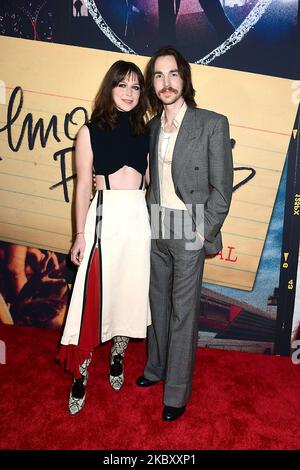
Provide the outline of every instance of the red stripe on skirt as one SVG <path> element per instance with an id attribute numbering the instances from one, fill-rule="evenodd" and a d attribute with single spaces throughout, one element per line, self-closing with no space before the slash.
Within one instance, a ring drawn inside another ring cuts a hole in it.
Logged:
<path id="1" fill-rule="evenodd" d="M 78 345 L 61 345 L 57 359 L 61 362 L 66 362 L 66 369 L 73 373 L 75 378 L 81 378 L 79 367 L 85 360 L 90 358 L 95 347 L 99 345 L 100 341 L 100 277 L 99 254 L 99 250 L 96 246 L 89 266 L 89 270 L 87 274 L 84 309 L 82 315 L 81 331 Z"/>

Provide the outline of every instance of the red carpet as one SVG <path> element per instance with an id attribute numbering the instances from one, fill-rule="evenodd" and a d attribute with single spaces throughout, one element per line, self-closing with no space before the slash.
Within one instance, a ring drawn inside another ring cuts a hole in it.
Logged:
<path id="1" fill-rule="evenodd" d="M 90 374 L 85 409 L 78 415 L 73 417 L 68 414 L 67 401 L 72 377 L 54 362 L 58 337 L 56 331 L 0 325 L 0 339 L 6 343 L 6 365 L 0 365 L 1 379 L 1 428 L 0 449 L 135 449 L 171 450 L 209 449 L 300 449 L 300 418 L 299 414 L 300 366 L 293 365 L 289 358 L 276 357 L 212 349 L 199 349 L 192 398 L 183 417 L 173 423 L 166 423 L 161 420 L 162 401 L 162 384 L 147 389 L 140 389 L 135 384 L 135 379 L 142 372 L 146 354 L 144 342 L 131 342 L 126 353 L 125 371 L 126 377 L 124 386 L 120 392 L 111 391 L 108 380 L 108 345 L 97 349 L 90 367 Z"/>

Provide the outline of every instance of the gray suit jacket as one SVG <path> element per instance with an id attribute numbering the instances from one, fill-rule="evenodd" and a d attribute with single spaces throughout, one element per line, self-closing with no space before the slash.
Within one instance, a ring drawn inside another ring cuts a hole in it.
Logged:
<path id="1" fill-rule="evenodd" d="M 222 249 L 222 240 L 220 230 L 229 210 L 232 195 L 233 177 L 233 167 L 231 146 L 228 121 L 225 116 L 204 109 L 194 108 L 188 108 L 182 121 L 175 145 L 172 163 L 172 176 L 176 193 L 185 204 L 197 230 L 195 211 L 196 204 L 204 204 L 204 248 L 207 254 L 214 254 Z M 154 117 L 149 124 L 150 134 L 150 156 L 149 160 L 150 172 L 150 185 L 147 195 L 147 205 L 160 204 L 160 193 L 158 169 L 158 142 L 161 122 L 159 117 Z"/>

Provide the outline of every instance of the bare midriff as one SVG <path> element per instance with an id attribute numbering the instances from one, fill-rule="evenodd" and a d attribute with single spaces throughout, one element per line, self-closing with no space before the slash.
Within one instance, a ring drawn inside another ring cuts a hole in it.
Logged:
<path id="1" fill-rule="evenodd" d="M 142 175 L 132 167 L 124 165 L 124 166 L 115 172 L 110 174 L 109 177 L 110 189 L 125 189 L 132 190 L 139 189 L 141 183 L 141 179 Z M 107 189 L 106 186 L 105 179 L 103 175 L 96 175 L 96 189 L 99 190 Z"/>

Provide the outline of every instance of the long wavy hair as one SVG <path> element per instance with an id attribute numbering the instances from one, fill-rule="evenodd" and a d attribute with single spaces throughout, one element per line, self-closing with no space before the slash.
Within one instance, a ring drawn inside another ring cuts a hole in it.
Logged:
<path id="1" fill-rule="evenodd" d="M 194 97 L 195 97 L 195 91 L 193 87 L 191 75 L 191 69 L 188 62 L 178 50 L 171 46 L 165 46 L 156 51 L 148 63 L 146 68 L 145 77 L 145 87 L 149 105 L 150 111 L 152 115 L 160 115 L 163 110 L 163 105 L 161 101 L 157 96 L 154 87 L 154 81 L 155 63 L 158 58 L 164 56 L 172 56 L 175 58 L 180 76 L 183 81 L 183 85 L 182 96 L 189 107 L 197 107 Z"/>
<path id="2" fill-rule="evenodd" d="M 95 98 L 91 117 L 91 121 L 93 122 L 99 127 L 103 129 L 114 129 L 117 123 L 117 111 L 112 96 L 112 91 L 126 76 L 136 74 L 140 88 L 140 95 L 138 104 L 130 113 L 133 135 L 137 135 L 145 132 L 145 119 L 147 108 L 147 102 L 145 94 L 145 84 L 143 75 L 140 69 L 134 63 L 120 60 L 111 65 L 102 82 Z"/>

